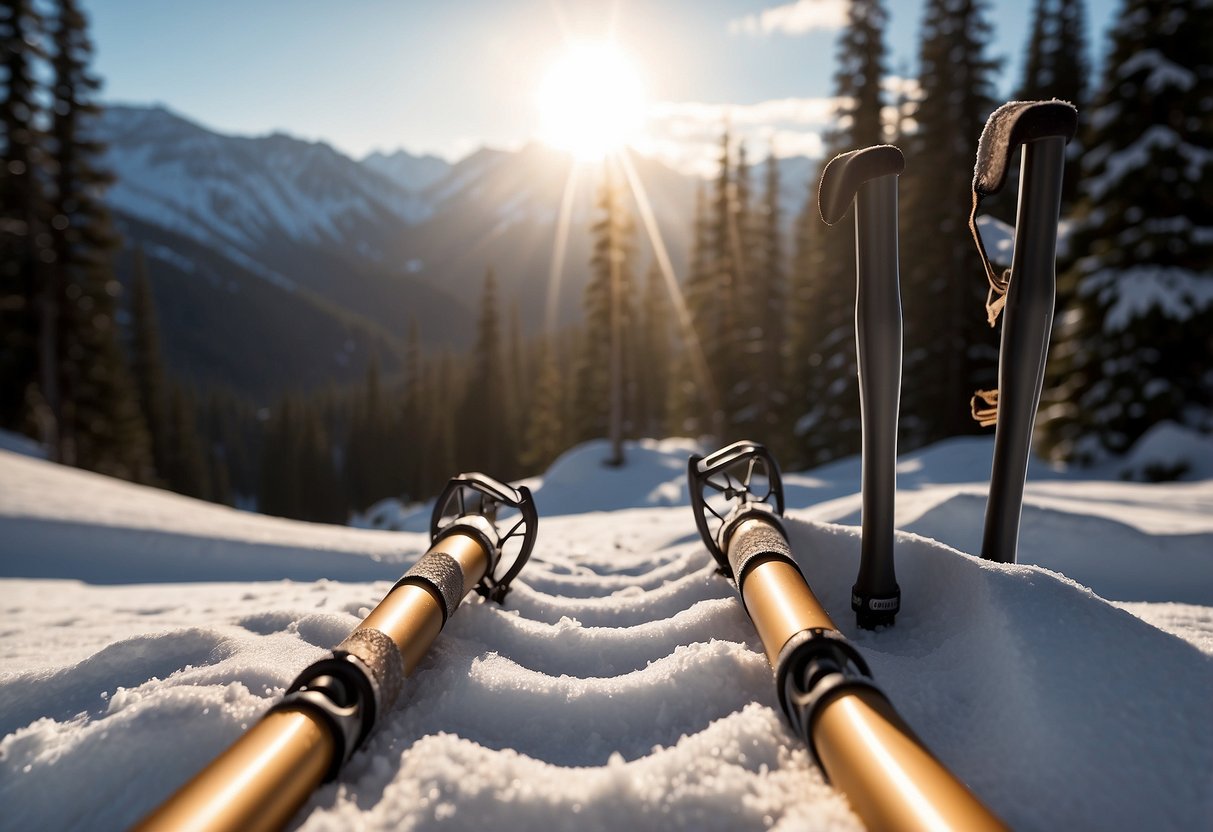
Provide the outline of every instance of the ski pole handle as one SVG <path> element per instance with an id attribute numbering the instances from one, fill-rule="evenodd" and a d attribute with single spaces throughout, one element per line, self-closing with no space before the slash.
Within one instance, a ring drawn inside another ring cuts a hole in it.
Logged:
<path id="1" fill-rule="evenodd" d="M 379 716 L 392 709 L 406 676 L 412 672 L 468 592 L 475 589 L 500 599 L 529 556 L 538 527 L 532 495 L 475 473 L 454 478 L 435 506 L 431 547 L 341 644 L 301 673 L 278 703 L 244 735 L 134 828 L 143 832 L 181 830 L 213 832 L 266 831 L 283 829 L 322 781 L 333 779 L 370 734 Z M 502 544 L 516 535 L 522 536 L 521 550 L 503 577 L 492 578 L 502 559 Z M 497 525 L 497 509 L 503 504 L 518 511 L 520 520 L 504 535 Z M 451 506 L 457 507 L 454 520 L 443 513 Z M 477 502 L 469 508 L 467 492 L 475 494 Z"/>
<path id="2" fill-rule="evenodd" d="M 896 451 L 902 363 L 902 312 L 899 288 L 898 236 L 898 178 L 905 166 L 903 154 L 895 145 L 880 145 L 853 151 L 834 158 L 824 169 L 819 187 L 819 208 L 824 222 L 839 223 L 854 200 L 855 210 L 857 276 L 855 319 L 857 366 L 862 426 L 862 512 L 861 557 L 851 601 L 859 626 L 868 629 L 893 624 L 900 607 L 900 590 L 896 581 L 894 558 L 894 512 L 896 481 Z"/>
<path id="3" fill-rule="evenodd" d="M 727 532 L 727 551 L 742 599 L 776 673 L 777 694 L 786 717 L 833 785 L 840 790 L 870 830 L 1002 830 L 1008 828 L 920 742 L 873 681 L 861 654 L 839 633 L 793 561 L 787 539 L 777 522 L 752 515 Z"/>

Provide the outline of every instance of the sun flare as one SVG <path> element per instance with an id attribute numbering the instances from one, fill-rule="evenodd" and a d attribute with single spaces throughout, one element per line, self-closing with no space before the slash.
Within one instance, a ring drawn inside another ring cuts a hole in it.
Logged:
<path id="1" fill-rule="evenodd" d="M 598 160 L 634 141 L 643 129 L 647 105 L 644 85 L 635 61 L 612 43 L 572 43 L 547 71 L 538 91 L 540 123 L 539 137 L 547 144 L 569 152 L 582 161 Z"/>

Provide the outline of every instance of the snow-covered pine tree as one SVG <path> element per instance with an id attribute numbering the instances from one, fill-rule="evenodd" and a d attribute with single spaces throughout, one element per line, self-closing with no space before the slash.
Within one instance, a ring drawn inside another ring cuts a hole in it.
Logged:
<path id="1" fill-rule="evenodd" d="M 983 313 L 988 286 L 980 260 L 965 226 L 971 205 L 971 183 L 975 150 L 986 118 L 993 108 L 995 61 L 985 55 L 991 36 L 987 0 L 927 0 L 920 51 L 920 83 L 922 98 L 915 112 L 916 131 L 905 138 L 907 165 L 902 179 L 901 266 L 905 337 L 900 449 L 907 450 L 951 436 L 973 433 L 980 428 L 970 415 L 970 400 L 974 389 L 995 387 L 999 334 L 989 326 Z"/>
<path id="2" fill-rule="evenodd" d="M 101 84 L 89 69 L 92 52 L 85 16 L 76 0 L 60 0 L 53 30 L 51 153 L 51 244 L 54 256 L 45 284 L 46 312 L 40 320 L 49 363 L 58 367 L 58 455 L 61 461 L 127 479 L 147 481 L 153 477 L 152 454 L 131 378 L 120 344 L 115 309 L 120 287 L 113 273 L 112 256 L 119 243 L 100 193 L 113 178 L 98 165 L 104 147 L 90 137 L 91 123 L 100 112 L 94 98 Z"/>
<path id="3" fill-rule="evenodd" d="M 1080 198 L 1069 246 L 1077 261 L 1059 280 L 1074 300 L 1060 316 L 1050 356 L 1044 405 L 1038 423 L 1039 446 L 1052 457 L 1086 463 L 1127 449 L 1151 426 L 1168 419 L 1206 433 L 1213 430 L 1213 202 L 1213 2 L 1205 0 L 1126 0 L 1119 15 L 1096 103 L 1086 119 L 1090 127 Z"/>
<path id="4" fill-rule="evenodd" d="M 39 37 L 42 21 L 30 0 L 3 0 L 0 4 L 0 65 L 5 70 L 0 82 L 0 228 L 0 427 L 14 431 L 34 427 L 27 424 L 27 391 L 38 382 L 37 326 L 38 274 L 45 246 L 39 242 L 46 218 L 46 196 L 36 173 L 42 163 L 36 120 L 40 109 L 36 92 L 35 59 L 42 56 Z"/>
<path id="5" fill-rule="evenodd" d="M 803 272 L 806 320 L 794 323 L 804 329 L 795 347 L 808 353 L 799 363 L 805 376 L 798 384 L 797 438 L 802 462 L 813 465 L 860 452 L 861 429 L 856 371 L 854 319 L 855 283 L 855 232 L 852 219 L 829 227 L 820 220 L 815 194 L 817 177 L 803 217 L 803 247 L 798 266 Z M 882 0 L 857 0 L 849 5 L 848 24 L 840 36 L 835 86 L 838 105 L 835 128 L 827 137 L 827 159 L 836 154 L 883 142 L 883 83 L 885 75 L 884 33 L 888 18 Z"/>

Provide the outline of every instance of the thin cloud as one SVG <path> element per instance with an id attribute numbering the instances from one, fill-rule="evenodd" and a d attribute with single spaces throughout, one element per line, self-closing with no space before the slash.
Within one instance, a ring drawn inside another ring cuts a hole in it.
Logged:
<path id="1" fill-rule="evenodd" d="M 820 157 L 824 151 L 822 135 L 833 123 L 839 100 L 832 97 L 775 99 L 749 104 L 713 104 L 698 102 L 662 102 L 652 105 L 646 130 L 647 138 L 637 149 L 685 173 L 706 176 L 712 175 L 718 164 L 720 135 L 727 124 L 735 141 L 744 141 L 752 161 L 756 161 L 773 149 L 778 157 L 801 156 Z"/>
<path id="2" fill-rule="evenodd" d="M 794 36 L 817 30 L 834 30 L 844 27 L 848 21 L 849 0 L 796 0 L 789 3 L 765 9 L 756 14 L 751 14 L 729 21 L 728 30 L 733 35 L 767 36 L 777 33 Z"/>

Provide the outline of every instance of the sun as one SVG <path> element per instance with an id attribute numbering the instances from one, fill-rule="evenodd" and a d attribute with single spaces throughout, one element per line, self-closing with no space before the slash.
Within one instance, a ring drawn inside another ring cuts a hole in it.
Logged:
<path id="1" fill-rule="evenodd" d="M 551 146 L 569 152 L 581 161 L 594 161 L 621 149 L 635 140 L 643 129 L 647 107 L 645 89 L 635 61 L 612 42 L 572 43 L 550 66 L 538 90 L 540 123 L 539 138 Z"/>

